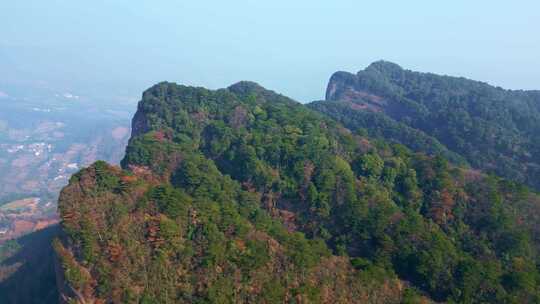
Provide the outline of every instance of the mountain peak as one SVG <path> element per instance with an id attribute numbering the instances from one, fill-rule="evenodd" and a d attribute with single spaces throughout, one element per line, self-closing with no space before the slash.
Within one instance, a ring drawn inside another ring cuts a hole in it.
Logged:
<path id="1" fill-rule="evenodd" d="M 388 61 L 383 60 L 379 60 L 372 63 L 365 69 L 367 70 L 365 71 L 374 70 L 378 71 L 382 73 L 389 73 L 402 72 L 403 68 L 399 65 L 395 63 Z"/>
<path id="2" fill-rule="evenodd" d="M 267 91 L 264 87 L 255 82 L 249 81 L 240 81 L 228 87 L 228 90 L 236 94 L 242 95 L 252 93 L 258 93 L 262 92 Z"/>

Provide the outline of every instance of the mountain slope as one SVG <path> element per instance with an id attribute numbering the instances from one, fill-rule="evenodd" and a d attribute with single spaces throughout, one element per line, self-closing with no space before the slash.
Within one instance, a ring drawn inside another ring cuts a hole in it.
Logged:
<path id="1" fill-rule="evenodd" d="M 370 302 L 374 303 L 399 302 L 403 295 L 404 286 L 394 277 L 388 276 L 375 280 L 353 267 L 347 258 L 334 256 L 321 239 L 309 240 L 292 228 L 288 230 L 259 206 L 264 202 L 272 204 L 272 183 L 277 173 L 264 165 L 249 163 L 249 147 L 245 146 L 228 157 L 237 158 L 249 171 L 237 166 L 224 169 L 225 162 L 217 161 L 226 149 L 219 139 L 241 147 L 243 140 L 249 140 L 246 125 L 255 122 L 255 115 L 261 115 L 273 106 L 275 111 L 301 110 L 297 104 L 264 90 L 258 97 L 277 98 L 265 107 L 253 98 L 241 99 L 231 92 L 246 86 L 251 90 L 260 89 L 251 84 L 240 84 L 229 90 L 212 91 L 161 83 L 146 92 L 133 122 L 133 134 L 123 164 L 125 171 L 100 162 L 74 176 L 61 195 L 59 206 L 67 239 L 54 244 L 64 267 L 68 286 L 62 295 L 89 301 L 99 299 L 121 303 L 164 303 L 168 302 L 205 303 L 308 301 L 335 303 Z M 269 174 L 243 183 L 221 173 L 226 171 L 241 179 L 237 174 Z M 268 189 L 259 193 L 253 188 L 259 186 Z"/>
<path id="2" fill-rule="evenodd" d="M 540 201 L 535 194 L 516 184 L 451 165 L 443 158 L 415 154 L 403 147 L 352 133 L 337 123 L 294 101 L 249 82 L 241 82 L 228 88 L 215 91 L 166 83 L 158 84 L 145 92 L 133 121 L 132 134 L 121 169 L 99 162 L 73 176 L 69 184 L 62 192 L 59 203 L 64 235 L 54 244 L 65 273 L 62 296 L 81 300 L 121 303 L 246 303 L 250 302 L 273 303 L 415 303 L 432 299 L 440 301 L 507 303 L 533 303 L 539 300 L 538 254 L 540 247 L 534 213 Z"/>
<path id="3" fill-rule="evenodd" d="M 311 107 L 325 113 L 342 122 L 351 129 L 367 128 L 370 135 L 381 136 L 404 144 L 417 151 L 432 153 L 441 153 L 454 161 L 460 162 L 464 160 L 474 167 L 523 183 L 540 190 L 540 91 L 514 91 L 506 90 L 483 83 L 466 79 L 405 70 L 396 64 L 380 61 L 372 64 L 366 69 L 355 74 L 337 72 L 332 76 L 327 89 L 326 102 L 314 102 Z M 455 154 L 460 155 L 462 159 L 456 158 Z"/>
<path id="4" fill-rule="evenodd" d="M 58 291 L 56 287 L 55 268 L 55 253 L 51 245 L 53 238 L 57 236 L 60 230 L 58 224 L 29 234 L 19 238 L 0 245 L 0 303 L 24 303 L 33 304 L 58 303 Z"/>

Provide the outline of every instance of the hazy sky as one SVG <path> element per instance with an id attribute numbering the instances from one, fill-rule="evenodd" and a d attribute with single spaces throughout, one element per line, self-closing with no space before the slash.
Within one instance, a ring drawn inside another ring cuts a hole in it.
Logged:
<path id="1" fill-rule="evenodd" d="M 280 0 L 177 1 L 109 0 L 0 0 L 0 79 L 5 82 L 40 81 L 55 87 L 63 87 L 81 91 L 112 90 L 125 91 L 137 95 L 153 83 L 164 80 L 213 88 L 225 87 L 240 80 L 251 80 L 303 102 L 323 98 L 327 79 L 337 70 L 356 71 L 379 59 L 393 61 L 406 68 L 467 77 L 510 88 L 540 89 L 540 2 L 536 0 L 527 1 L 467 0 L 440 1 Z"/>

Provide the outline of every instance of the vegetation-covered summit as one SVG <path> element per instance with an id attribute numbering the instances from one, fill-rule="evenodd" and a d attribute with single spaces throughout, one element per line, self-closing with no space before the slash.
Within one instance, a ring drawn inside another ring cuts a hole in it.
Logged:
<path id="1" fill-rule="evenodd" d="M 325 113 L 343 123 L 354 131 L 361 129 L 366 131 L 369 135 L 395 141 L 406 145 L 416 151 L 422 151 L 434 154 L 442 154 L 456 163 L 468 163 L 473 167 L 524 183 L 540 191 L 540 91 L 513 91 L 491 86 L 485 83 L 461 78 L 409 71 L 393 63 L 381 61 L 372 64 L 366 69 L 355 74 L 340 72 L 333 74 L 327 89 L 326 101 L 312 103 L 311 107 Z"/>
<path id="2" fill-rule="evenodd" d="M 540 243 L 536 215 L 540 214 L 539 197 L 517 184 L 452 165 L 444 158 L 415 154 L 403 146 L 352 133 L 334 121 L 287 98 L 249 82 L 242 82 L 225 89 L 214 91 L 165 83 L 158 84 L 144 93 L 133 122 L 133 133 L 121 169 L 99 162 L 73 176 L 69 184 L 62 192 L 59 203 L 64 236 L 53 244 L 64 270 L 65 284 L 62 294 L 67 298 L 108 303 L 416 303 L 429 300 L 469 303 L 534 303 L 540 300 L 538 271 Z"/>

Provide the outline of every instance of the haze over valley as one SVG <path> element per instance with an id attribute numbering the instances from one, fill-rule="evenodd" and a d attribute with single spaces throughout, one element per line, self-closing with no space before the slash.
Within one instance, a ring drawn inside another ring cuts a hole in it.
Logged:
<path id="1" fill-rule="evenodd" d="M 56 201 L 61 188 L 65 186 L 72 174 L 101 158 L 117 165 L 123 156 L 130 131 L 129 123 L 135 103 L 109 103 L 68 92 L 56 92 L 49 89 L 29 87 L 23 89 L 6 86 L 1 86 L 2 93 L 0 97 L 0 242 L 33 231 L 41 229 L 58 222 Z"/>

